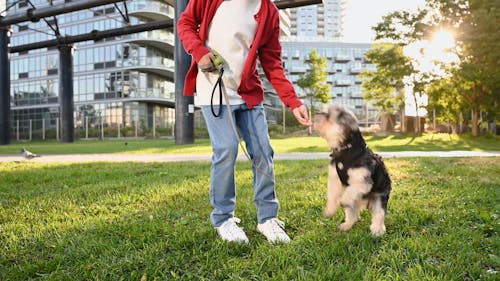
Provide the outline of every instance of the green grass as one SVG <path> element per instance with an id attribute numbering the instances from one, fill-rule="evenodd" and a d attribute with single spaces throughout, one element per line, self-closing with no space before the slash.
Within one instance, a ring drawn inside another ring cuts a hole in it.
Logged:
<path id="1" fill-rule="evenodd" d="M 500 214 L 500 158 L 414 158 L 385 160 L 394 182 L 386 222 L 387 234 L 380 238 L 372 238 L 369 233 L 369 215 L 363 212 L 362 220 L 349 233 L 341 233 L 336 229 L 344 216 L 339 212 L 332 219 L 323 218 L 322 213 L 325 202 L 326 170 L 321 170 L 325 161 L 276 161 L 277 191 L 281 203 L 280 218 L 286 222 L 288 232 L 293 240 L 290 244 L 271 246 L 256 230 L 256 211 L 251 184 L 251 166 L 245 162 L 239 162 L 237 169 L 238 194 L 236 215 L 242 219 L 242 224 L 251 241 L 249 245 L 236 245 L 219 241 L 208 219 L 211 208 L 208 201 L 209 163 L 118 163 L 52 164 L 25 162 L 0 164 L 0 280 L 307 280 L 498 280 L 500 268 L 499 218 Z M 311 172 L 321 171 L 320 176 L 302 180 Z"/>
<path id="2" fill-rule="evenodd" d="M 206 154 L 211 152 L 209 139 L 197 139 L 193 145 L 176 145 L 174 140 L 168 139 L 135 140 L 128 139 L 126 140 L 111 140 L 101 141 L 97 140 L 79 141 L 72 143 L 59 143 L 54 141 L 40 142 L 16 142 L 0 147 L 0 154 L 17 154 L 24 145 L 31 151 L 40 154 L 103 153 L 161 154 Z M 391 135 L 382 137 L 370 135 L 365 137 L 369 146 L 375 151 L 406 151 L 410 150 L 423 151 L 475 150 L 480 151 L 500 151 L 500 136 L 493 136 L 473 137 L 469 135 L 427 134 L 417 137 L 409 135 Z M 319 136 L 306 137 L 274 138 L 271 141 L 276 153 L 306 152 L 325 152 L 329 150 L 325 141 Z"/>

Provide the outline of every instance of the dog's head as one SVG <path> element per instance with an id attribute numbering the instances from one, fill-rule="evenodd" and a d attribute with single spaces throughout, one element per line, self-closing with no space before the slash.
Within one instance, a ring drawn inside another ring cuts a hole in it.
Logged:
<path id="1" fill-rule="evenodd" d="M 337 148 L 341 147 L 343 143 L 350 135 L 358 130 L 358 123 L 356 117 L 352 112 L 340 105 L 331 105 L 326 112 L 321 112 L 315 116 L 314 125 L 314 129 L 318 132 L 320 136 L 326 139 L 331 148 Z"/>

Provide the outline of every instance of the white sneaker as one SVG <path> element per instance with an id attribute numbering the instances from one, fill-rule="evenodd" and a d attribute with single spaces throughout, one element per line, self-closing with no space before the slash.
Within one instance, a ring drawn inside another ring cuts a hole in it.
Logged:
<path id="1" fill-rule="evenodd" d="M 268 239 L 268 241 L 272 243 L 277 242 L 287 243 L 291 241 L 291 240 L 284 230 L 284 222 L 281 221 L 276 218 L 273 218 L 268 220 L 261 224 L 258 224 L 257 229 L 260 232 Z"/>
<path id="2" fill-rule="evenodd" d="M 231 242 L 244 243 L 248 243 L 249 241 L 244 231 L 236 224 L 241 222 L 240 218 L 233 217 L 224 222 L 221 226 L 217 227 L 215 227 L 217 231 L 217 232 L 223 240 Z"/>

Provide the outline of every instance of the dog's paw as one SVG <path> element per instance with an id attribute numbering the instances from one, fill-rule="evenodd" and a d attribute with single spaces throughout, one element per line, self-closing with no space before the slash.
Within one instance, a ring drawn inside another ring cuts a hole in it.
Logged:
<path id="1" fill-rule="evenodd" d="M 348 223 L 344 222 L 345 223 L 341 223 L 339 226 L 339 230 L 343 232 L 349 231 L 352 228 L 353 224 Z"/>
<path id="2" fill-rule="evenodd" d="M 376 237 L 383 236 L 381 235 L 385 234 L 386 228 L 384 224 L 378 225 L 372 225 L 374 224 L 370 225 L 370 228 L 372 236 Z"/>
<path id="3" fill-rule="evenodd" d="M 336 213 L 337 207 L 329 207 L 327 206 L 324 211 L 324 216 L 327 217 L 331 217 Z"/>

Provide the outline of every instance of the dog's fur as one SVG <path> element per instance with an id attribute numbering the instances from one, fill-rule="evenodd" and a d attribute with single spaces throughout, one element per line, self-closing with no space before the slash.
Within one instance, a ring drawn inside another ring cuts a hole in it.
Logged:
<path id="1" fill-rule="evenodd" d="M 325 138 L 332 150 L 328 181 L 327 202 L 325 213 L 327 217 L 333 216 L 340 204 L 345 210 L 345 221 L 339 227 L 341 231 L 348 231 L 359 219 L 359 211 L 367 207 L 370 211 L 372 216 L 370 229 L 373 236 L 382 236 L 386 230 L 384 222 L 391 186 L 391 181 L 381 157 L 370 150 L 364 140 L 359 129 L 357 120 L 353 113 L 339 105 L 333 105 L 326 111 L 315 116 L 314 127 L 321 137 Z"/>

